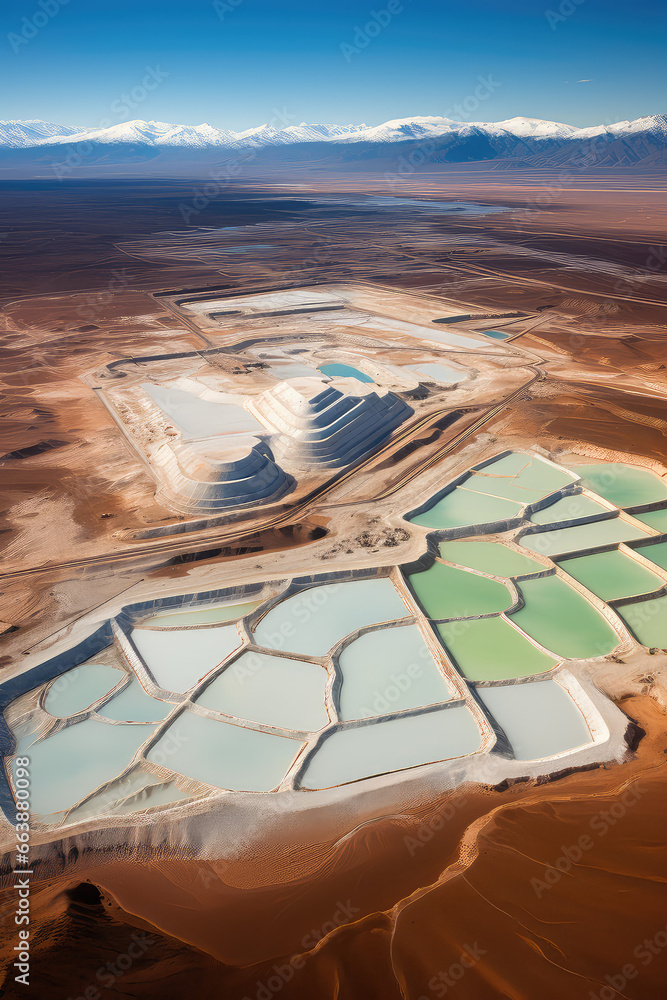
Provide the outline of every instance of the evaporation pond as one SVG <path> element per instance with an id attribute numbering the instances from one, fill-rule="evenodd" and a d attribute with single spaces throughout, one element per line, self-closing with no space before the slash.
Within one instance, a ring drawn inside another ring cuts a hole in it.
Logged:
<path id="1" fill-rule="evenodd" d="M 612 651 L 620 641 L 615 631 L 607 621 L 585 597 L 576 591 L 556 575 L 521 581 L 519 585 L 525 601 L 525 606 L 511 616 L 513 621 L 529 635 L 547 649 L 562 657 L 579 658 L 600 657 Z"/>
<path id="2" fill-rule="evenodd" d="M 55 717 L 66 718 L 88 709 L 126 677 L 125 673 L 108 665 L 88 662 L 80 665 L 62 674 L 51 683 L 47 691 L 44 704 L 47 711 Z"/>
<path id="3" fill-rule="evenodd" d="M 615 608 L 628 625 L 641 644 L 649 648 L 667 649 L 667 596 L 666 596 Z"/>
<path id="4" fill-rule="evenodd" d="M 502 617 L 496 617 L 436 626 L 439 634 L 457 666 L 467 679 L 478 682 L 507 680 L 546 672 L 555 665 L 556 660 L 538 648 Z"/>
<path id="5" fill-rule="evenodd" d="M 145 692 L 139 681 L 135 677 L 124 689 L 98 710 L 98 714 L 103 717 L 121 722 L 155 722 L 163 720 L 175 706 L 153 698 Z"/>
<path id="6" fill-rule="evenodd" d="M 637 547 L 636 552 L 663 569 L 667 571 L 667 541 L 663 541 L 656 543 Z M 661 580 L 661 585 L 664 583 Z"/>
<path id="7" fill-rule="evenodd" d="M 419 602 L 430 619 L 441 619 L 467 617 L 504 611 L 511 607 L 515 602 L 507 587 L 500 582 L 436 561 L 428 570 L 410 575 L 409 581 Z"/>
<path id="8" fill-rule="evenodd" d="M 149 761 L 164 763 L 165 756 L 170 750 L 168 764 L 170 768 L 191 778 L 219 788 L 240 791 L 270 791 L 277 787 L 285 777 L 304 742 L 290 738 L 250 729 L 205 717 L 186 710 L 172 724 L 147 755 Z M 174 743 L 180 748 L 173 753 Z"/>
<path id="9" fill-rule="evenodd" d="M 318 730 L 328 723 L 328 717 L 325 704 L 326 670 L 317 664 L 250 651 L 230 663 L 220 675 L 211 682 L 197 699 L 198 705 L 232 716 L 265 725 L 308 732 Z"/>
<path id="10" fill-rule="evenodd" d="M 465 488 L 527 503 L 532 502 L 573 483 L 573 477 L 567 470 L 554 466 L 538 457 L 522 453 L 510 453 L 473 472 L 473 476 L 461 485 Z"/>
<path id="11" fill-rule="evenodd" d="M 593 554 L 562 561 L 559 566 L 602 600 L 607 601 L 654 592 L 660 589 L 665 581 L 630 556 L 616 550 L 606 552 Z M 642 553 L 648 556 L 648 549 Z"/>
<path id="12" fill-rule="evenodd" d="M 185 440 L 231 434 L 265 434 L 266 430 L 252 414 L 237 404 L 226 404 L 200 398 L 189 392 L 173 388 L 146 383 L 141 386 L 155 402 L 174 422 L 180 429 Z"/>
<path id="13" fill-rule="evenodd" d="M 531 551 L 545 555 L 552 555 L 582 550 L 619 542 L 645 537 L 648 533 L 619 517 L 613 517 L 604 520 L 528 534 L 521 537 L 520 544 Z"/>
<path id="14" fill-rule="evenodd" d="M 140 725 L 114 725 L 91 719 L 68 727 L 45 740 L 30 747 L 31 810 L 42 815 L 65 810 L 123 771 L 129 764 L 140 746 L 154 730 L 154 726 Z M 20 742 L 15 755 L 20 757 L 25 750 Z"/>
<path id="15" fill-rule="evenodd" d="M 261 601 L 252 601 L 238 604 L 214 604 L 188 610 L 186 606 L 163 613 L 158 614 L 141 622 L 142 626 L 163 627 L 179 626 L 184 627 L 205 624 L 215 624 L 235 620 L 248 614 L 260 605 Z"/>
<path id="16" fill-rule="evenodd" d="M 346 364 L 334 363 L 336 364 L 327 364 L 319 367 L 319 372 L 328 377 L 335 377 L 354 378 L 365 383 L 373 383 L 374 379 L 356 368 Z"/>
<path id="17" fill-rule="evenodd" d="M 220 663 L 232 652 L 241 646 L 242 640 L 235 625 L 208 628 L 152 630 L 147 628 L 135 628 L 130 637 L 145 662 L 157 685 L 167 691 L 182 693 L 188 690 Z"/>
<path id="18" fill-rule="evenodd" d="M 261 619 L 254 632 L 255 644 L 268 648 L 314 656 L 323 656 L 345 636 L 365 626 L 406 617 L 409 612 L 388 578 L 341 582 L 308 589 L 293 595 L 277 604 Z"/>
<path id="19" fill-rule="evenodd" d="M 510 741 L 516 760 L 536 760 L 567 752 L 589 744 L 592 738 L 584 717 L 569 693 L 559 684 L 552 680 L 479 689 L 478 693 Z"/>
<path id="20" fill-rule="evenodd" d="M 657 530 L 662 533 L 667 533 L 667 508 L 663 508 L 657 510 L 634 514 L 633 516 L 638 520 Z"/>
<path id="21" fill-rule="evenodd" d="M 475 753 L 481 745 L 481 734 L 471 713 L 464 705 L 401 718 L 338 730 L 321 745 L 310 758 L 301 782 L 302 787 L 309 789 L 326 788 L 372 776 Z"/>
<path id="22" fill-rule="evenodd" d="M 473 525 L 500 522 L 518 518 L 523 510 L 521 504 L 513 501 L 480 494 L 457 488 L 448 493 L 422 513 L 410 518 L 410 522 L 426 527 L 443 529 Z"/>
<path id="23" fill-rule="evenodd" d="M 547 507 L 533 513 L 530 519 L 537 524 L 552 524 L 557 522 L 574 520 L 595 515 L 609 514 L 609 510 L 584 493 L 563 497 Z"/>
<path id="24" fill-rule="evenodd" d="M 627 507 L 667 500 L 667 484 L 656 475 L 648 470 L 619 463 L 606 463 L 573 467 L 574 471 L 582 478 L 582 485 L 620 507 Z"/>
<path id="25" fill-rule="evenodd" d="M 410 625 L 369 632 L 355 640 L 341 652 L 339 662 L 342 684 L 340 692 L 340 716 L 342 720 L 352 720 L 384 715 L 408 709 L 422 707 L 451 700 L 457 694 L 445 679 L 427 646 L 417 625 Z"/>
<path id="26" fill-rule="evenodd" d="M 544 571 L 545 567 L 535 560 L 512 549 L 500 542 L 468 541 L 441 542 L 439 549 L 441 557 L 447 561 L 471 568 L 495 576 L 509 578 Z"/>
<path id="27" fill-rule="evenodd" d="M 501 331 L 495 330 L 486 330 L 484 331 L 480 331 L 483 335 L 496 340 L 505 340 L 509 338 L 512 334 Z"/>

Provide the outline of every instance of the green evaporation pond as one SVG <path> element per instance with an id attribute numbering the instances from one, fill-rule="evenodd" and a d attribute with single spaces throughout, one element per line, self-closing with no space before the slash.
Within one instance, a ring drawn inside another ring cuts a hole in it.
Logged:
<path id="1" fill-rule="evenodd" d="M 667 500 L 667 485 L 659 477 L 647 470 L 619 463 L 606 463 L 578 466 L 573 469 L 582 479 L 582 485 L 620 507 L 626 507 Z"/>
<path id="2" fill-rule="evenodd" d="M 535 646 L 502 617 L 483 619 L 436 626 L 448 652 L 465 677 L 475 682 L 506 680 L 543 673 L 551 669 L 557 661 Z"/>
<path id="3" fill-rule="evenodd" d="M 77 723 L 30 747 L 31 810 L 39 814 L 56 813 L 70 808 L 101 785 L 111 780 L 128 766 L 140 746 L 153 732 L 154 727 L 145 725 L 114 725 L 91 719 Z M 15 752 L 17 757 L 21 757 L 25 750 L 20 741 Z"/>
<path id="4" fill-rule="evenodd" d="M 566 470 L 553 466 L 537 457 L 521 453 L 511 453 L 475 472 L 471 478 L 464 484 L 465 488 L 478 490 L 497 496 L 529 503 L 573 483 L 572 477 Z"/>
<path id="5" fill-rule="evenodd" d="M 545 758 L 576 749 L 590 743 L 592 738 L 584 717 L 571 696 L 556 681 L 547 680 L 539 682 L 480 689 L 478 693 L 510 741 L 515 758 L 519 760 L 529 760 Z"/>
<path id="6" fill-rule="evenodd" d="M 258 607 L 261 601 L 253 601 L 244 603 L 231 605 L 211 605 L 194 610 L 181 609 L 156 615 L 142 622 L 142 626 L 165 627 L 177 626 L 185 627 L 203 624 L 211 624 L 222 623 L 243 617 Z"/>
<path id="7" fill-rule="evenodd" d="M 162 721 L 175 706 L 153 698 L 145 692 L 138 680 L 133 679 L 124 689 L 98 710 L 98 714 L 103 717 L 121 722 L 154 722 Z"/>
<path id="8" fill-rule="evenodd" d="M 440 671 L 417 625 L 411 625 L 369 632 L 355 640 L 342 651 L 339 658 L 339 667 L 342 678 L 340 697 L 340 718 L 344 720 L 362 719 L 430 705 L 451 700 L 455 695 Z"/>
<path id="9" fill-rule="evenodd" d="M 249 651 L 230 663 L 218 677 L 213 680 L 196 700 L 198 705 L 235 717 L 264 725 L 307 732 L 318 730 L 329 722 L 324 698 L 328 672 L 319 665 L 289 658 Z"/>
<path id="10" fill-rule="evenodd" d="M 619 643 L 619 638 L 611 626 L 589 601 L 557 576 L 550 576 L 520 582 L 519 586 L 525 600 L 525 607 L 512 615 L 512 620 L 529 635 L 546 648 L 560 656 L 571 658 L 586 658 L 602 656 L 612 651 Z"/>
<path id="11" fill-rule="evenodd" d="M 321 366 L 318 369 L 323 375 L 334 378 L 335 377 L 354 378 L 365 383 L 373 383 L 374 379 L 352 366 L 345 364 L 334 363 Z"/>
<path id="12" fill-rule="evenodd" d="M 546 568 L 538 562 L 514 550 L 499 542 L 469 541 L 442 542 L 438 548 L 443 559 L 493 575 L 508 578 L 542 571 Z"/>
<path id="13" fill-rule="evenodd" d="M 662 533 L 667 533 L 667 508 L 663 508 L 655 511 L 634 514 L 633 516 L 638 520 L 657 530 Z"/>
<path id="14" fill-rule="evenodd" d="M 286 775 L 304 742 L 294 739 L 250 729 L 201 716 L 188 710 L 176 719 L 147 754 L 147 760 L 166 766 L 191 778 L 220 788 L 239 791 L 270 791 L 277 787 Z"/>
<path id="15" fill-rule="evenodd" d="M 561 498 L 548 507 L 533 513 L 530 519 L 537 524 L 549 524 L 557 522 L 575 520 L 585 517 L 609 513 L 609 510 L 585 494 L 578 494 Z"/>
<path id="16" fill-rule="evenodd" d="M 315 789 L 325 788 L 373 776 L 475 753 L 481 745 L 481 734 L 471 713 L 464 705 L 341 730 L 328 737 L 310 758 L 301 783 L 304 788 Z"/>
<path id="17" fill-rule="evenodd" d="M 606 520 L 525 535 L 520 540 L 520 544 L 531 551 L 547 556 L 575 551 L 641 538 L 648 533 L 618 517 L 614 517 Z"/>
<path id="18" fill-rule="evenodd" d="M 615 609 L 627 624 L 640 643 L 649 648 L 667 649 L 667 595 Z"/>
<path id="19" fill-rule="evenodd" d="M 667 541 L 656 543 L 637 547 L 636 551 L 644 557 L 663 569 L 667 570 Z M 663 580 L 659 586 L 665 582 Z"/>
<path id="20" fill-rule="evenodd" d="M 87 662 L 80 665 L 62 674 L 50 684 L 44 702 L 46 710 L 55 717 L 66 718 L 86 710 L 114 688 L 127 674 L 108 665 Z"/>
<path id="21" fill-rule="evenodd" d="M 666 582 L 631 557 L 617 550 L 606 552 L 565 560 L 559 564 L 562 569 L 603 600 L 607 601 L 658 591 Z"/>
<path id="22" fill-rule="evenodd" d="M 521 504 L 510 500 L 501 499 L 457 488 L 442 498 L 426 511 L 410 519 L 413 523 L 427 527 L 443 529 L 489 523 L 502 522 L 520 517 L 522 510 Z"/>
<path id="23" fill-rule="evenodd" d="M 428 570 L 413 574 L 408 578 L 419 602 L 429 618 L 436 619 L 467 617 L 503 611 L 512 606 L 512 596 L 504 584 L 454 567 L 435 562 Z"/>

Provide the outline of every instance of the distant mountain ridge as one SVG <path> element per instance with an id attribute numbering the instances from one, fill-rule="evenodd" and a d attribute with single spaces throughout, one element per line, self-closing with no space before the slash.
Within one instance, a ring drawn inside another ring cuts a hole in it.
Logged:
<path id="1" fill-rule="evenodd" d="M 661 168 L 667 165 L 667 115 L 653 115 L 630 121 L 580 128 L 563 123 L 520 117 L 494 123 L 456 121 L 440 117 L 416 117 L 392 120 L 377 126 L 324 124 L 277 125 L 267 124 L 241 132 L 219 129 L 205 123 L 196 126 L 139 120 L 130 121 L 97 130 L 39 121 L 0 121 L 0 176 L 48 177 L 54 176 L 178 176 L 206 169 L 210 164 L 237 159 L 257 167 L 294 164 L 302 168 L 374 170 L 404 174 L 440 164 L 488 163 L 499 168 L 586 166 Z"/>

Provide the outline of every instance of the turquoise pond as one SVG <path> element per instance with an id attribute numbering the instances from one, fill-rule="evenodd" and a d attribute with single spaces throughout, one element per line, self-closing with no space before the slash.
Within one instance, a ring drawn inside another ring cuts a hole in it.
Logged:
<path id="1" fill-rule="evenodd" d="M 334 363 L 321 366 L 317 369 L 324 375 L 333 378 L 337 377 L 348 378 L 354 378 L 365 383 L 373 383 L 374 379 L 352 366 L 345 364 Z"/>
<path id="2" fill-rule="evenodd" d="M 549 524 L 560 522 L 574 521 L 586 517 L 610 514 L 609 510 L 598 502 L 583 493 L 564 497 L 531 515 L 531 521 L 537 524 Z"/>
<path id="3" fill-rule="evenodd" d="M 478 331 L 485 336 L 495 340 L 505 340 L 512 336 L 512 334 L 506 332 L 495 330 L 487 330 L 483 331 Z"/>
<path id="4" fill-rule="evenodd" d="M 637 559 L 617 550 L 602 552 L 566 560 L 560 562 L 561 568 L 602 600 L 608 601 L 655 592 L 665 585 L 665 581 L 645 567 Z M 649 558 L 647 549 L 643 552 Z"/>
<path id="5" fill-rule="evenodd" d="M 429 569 L 410 575 L 408 579 L 419 603 L 428 617 L 437 620 L 490 614 L 507 610 L 516 602 L 504 583 L 436 561 Z"/>

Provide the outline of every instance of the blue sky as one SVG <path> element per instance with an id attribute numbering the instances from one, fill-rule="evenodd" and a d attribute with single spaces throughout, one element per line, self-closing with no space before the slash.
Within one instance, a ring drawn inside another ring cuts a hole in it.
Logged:
<path id="1" fill-rule="evenodd" d="M 206 121 L 217 127 L 241 130 L 271 120 L 381 123 L 387 119 L 417 115 L 446 115 L 475 91 L 481 78 L 494 80 L 493 93 L 472 116 L 473 120 L 500 120 L 517 115 L 545 118 L 581 125 L 621 120 L 667 111 L 664 70 L 667 18 L 664 0 L 464 0 L 334 0 L 74 0 L 12 0 L 0 13 L 0 42 L 5 48 L 0 64 L 0 119 L 38 118 L 91 127 L 103 122 L 139 118 L 195 124 Z M 164 77 L 154 89 L 141 91 L 147 67 Z M 127 115 L 123 94 L 132 98 Z"/>

